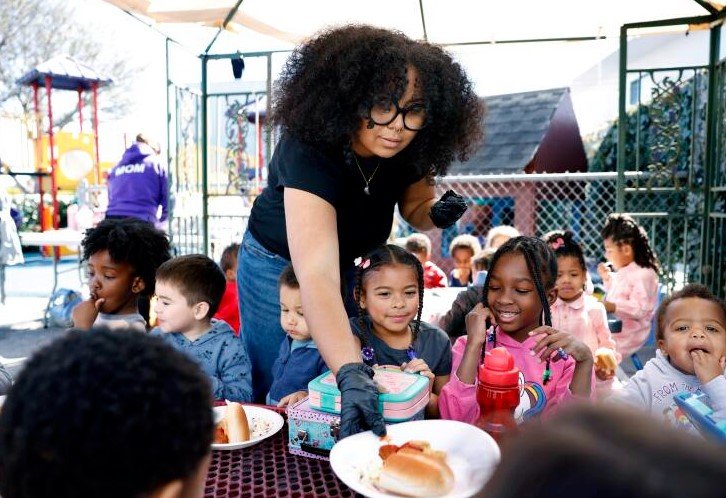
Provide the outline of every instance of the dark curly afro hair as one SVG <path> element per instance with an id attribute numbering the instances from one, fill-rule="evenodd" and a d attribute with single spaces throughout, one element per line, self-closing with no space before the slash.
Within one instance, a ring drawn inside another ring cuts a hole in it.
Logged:
<path id="1" fill-rule="evenodd" d="M 196 362 L 169 346 L 159 338 L 140 333 L 96 329 L 89 331 L 74 330 L 38 352 L 28 361 L 11 390 L 0 414 L 0 493 L 5 498 L 128 498 L 145 496 L 167 483 L 192 476 L 209 452 L 213 433 L 212 395 L 209 381 Z"/>
<path id="2" fill-rule="evenodd" d="M 418 72 L 418 85 L 421 89 L 428 112 L 427 126 L 419 132 L 409 146 L 399 154 L 401 161 L 412 165 L 419 175 L 444 175 L 454 159 L 465 160 L 478 147 L 482 134 L 483 105 L 476 95 L 462 67 L 438 46 L 412 40 L 399 32 L 362 25 L 351 25 L 324 31 L 294 51 L 287 61 L 276 86 L 276 99 L 273 105 L 273 121 L 305 142 L 336 150 L 348 148 L 352 137 L 368 114 L 376 96 L 385 95 L 400 99 L 407 86 L 406 70 L 413 66 Z"/>
<path id="3" fill-rule="evenodd" d="M 83 249 L 83 259 L 88 260 L 90 256 L 105 249 L 114 261 L 128 263 L 145 283 L 145 287 L 140 295 L 151 296 L 155 293 L 155 273 L 160 265 L 171 258 L 169 239 L 164 232 L 153 227 L 150 223 L 132 218 L 106 219 L 102 221 L 94 228 L 87 230 L 84 238 L 81 244 Z"/>

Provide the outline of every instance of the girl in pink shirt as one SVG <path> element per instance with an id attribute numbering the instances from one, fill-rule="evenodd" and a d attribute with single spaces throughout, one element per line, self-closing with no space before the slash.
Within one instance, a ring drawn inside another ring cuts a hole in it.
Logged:
<path id="1" fill-rule="evenodd" d="M 551 307 L 553 327 L 573 334 L 590 348 L 594 356 L 610 355 L 616 363 L 621 359 L 616 354 L 616 344 L 612 337 L 609 329 L 604 305 L 585 292 L 587 273 L 584 255 L 580 246 L 574 239 L 574 234 L 570 231 L 553 231 L 543 237 L 556 254 L 558 267 L 556 283 L 557 299 Z M 609 393 L 615 371 L 604 367 L 596 362 L 595 367 L 595 374 L 597 378 L 596 389 L 599 397 Z"/>
<path id="2" fill-rule="evenodd" d="M 593 356 L 589 348 L 571 334 L 552 328 L 550 305 L 556 298 L 555 282 L 557 267 L 555 255 L 545 242 L 537 238 L 524 236 L 511 239 L 501 246 L 494 255 L 483 290 L 482 301 L 466 317 L 467 335 L 457 339 L 452 351 L 452 370 L 449 382 L 442 388 L 439 398 L 439 408 L 442 418 L 474 423 L 479 415 L 476 393 L 475 378 L 485 350 L 503 345 L 511 353 L 527 384 L 539 399 L 531 400 L 548 410 L 573 396 L 590 397 L 592 386 Z M 487 323 L 491 320 L 494 326 L 487 328 Z"/>
<path id="3" fill-rule="evenodd" d="M 651 328 L 651 324 L 657 303 L 658 291 L 658 274 L 660 267 L 658 259 L 650 247 L 647 234 L 629 215 L 610 214 L 602 231 L 605 249 L 605 256 L 616 271 L 614 272 L 604 264 L 598 265 L 598 272 L 603 280 L 607 294 L 604 303 L 607 312 L 612 313 L 622 321 L 622 331 L 614 336 L 618 352 L 624 357 L 628 357 L 640 349 L 647 339 Z"/>

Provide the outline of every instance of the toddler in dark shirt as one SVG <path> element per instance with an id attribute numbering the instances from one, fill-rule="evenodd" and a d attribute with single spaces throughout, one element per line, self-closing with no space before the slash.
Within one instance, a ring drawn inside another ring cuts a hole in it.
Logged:
<path id="1" fill-rule="evenodd" d="M 274 405 L 281 407 L 294 404 L 308 395 L 307 386 L 308 382 L 325 372 L 329 370 L 311 337 L 303 312 L 301 298 L 300 287 L 291 264 L 283 270 L 279 278 L 280 308 L 280 323 L 287 335 L 283 340 L 280 346 L 279 354 L 273 365 L 273 381 L 266 400 L 267 404 Z"/>

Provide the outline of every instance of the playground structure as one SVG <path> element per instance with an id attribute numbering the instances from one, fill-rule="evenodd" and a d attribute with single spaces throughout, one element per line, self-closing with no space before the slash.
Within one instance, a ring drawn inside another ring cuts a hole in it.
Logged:
<path id="1" fill-rule="evenodd" d="M 85 178 L 98 186 L 102 181 L 101 175 L 98 144 L 98 89 L 111 83 L 111 79 L 105 77 L 90 67 L 67 56 L 59 56 L 45 62 L 30 70 L 18 80 L 18 84 L 32 87 L 36 129 L 35 146 L 35 156 L 36 168 L 33 176 L 37 176 L 39 197 L 38 211 L 41 232 L 51 229 L 57 230 L 60 226 L 60 212 L 58 198 L 59 184 L 70 190 L 76 190 L 71 184 Z M 80 134 L 73 136 L 62 134 L 60 144 L 58 134 L 54 129 L 52 94 L 54 89 L 78 92 L 77 110 L 79 119 Z M 84 133 L 84 92 L 91 92 L 91 133 Z M 47 127 L 44 126 L 40 102 L 40 88 L 45 88 Z M 45 204 L 45 192 L 50 193 L 50 207 Z M 45 185 L 44 178 L 50 178 L 50 186 Z"/>

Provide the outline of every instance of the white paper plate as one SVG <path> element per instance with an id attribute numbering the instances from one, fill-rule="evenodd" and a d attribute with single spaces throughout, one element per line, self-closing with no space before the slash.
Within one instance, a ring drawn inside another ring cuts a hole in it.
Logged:
<path id="1" fill-rule="evenodd" d="M 272 410 L 260 407 L 242 405 L 250 426 L 250 439 L 244 442 L 223 444 L 215 443 L 212 444 L 212 449 L 217 450 L 232 450 L 244 448 L 252 446 L 277 433 L 283 427 L 284 421 L 282 416 L 278 413 Z M 214 408 L 214 419 L 216 423 L 224 417 L 226 406 L 218 406 Z"/>
<path id="2" fill-rule="evenodd" d="M 333 446 L 330 455 L 330 463 L 335 474 L 350 488 L 370 498 L 385 498 L 399 495 L 385 493 L 373 485 L 367 477 L 371 469 L 381 465 L 381 460 L 378 456 L 378 449 L 385 444 L 393 444 L 400 445 L 411 440 L 421 440 L 428 441 L 434 450 L 444 450 L 447 454 L 447 462 L 455 475 L 455 487 L 445 498 L 459 498 L 470 497 L 481 489 L 490 477 L 500 459 L 500 451 L 494 440 L 483 431 L 471 425 L 460 422 L 447 420 L 427 420 L 401 423 L 387 426 L 389 441 L 382 441 L 370 431 L 345 438 Z"/>

